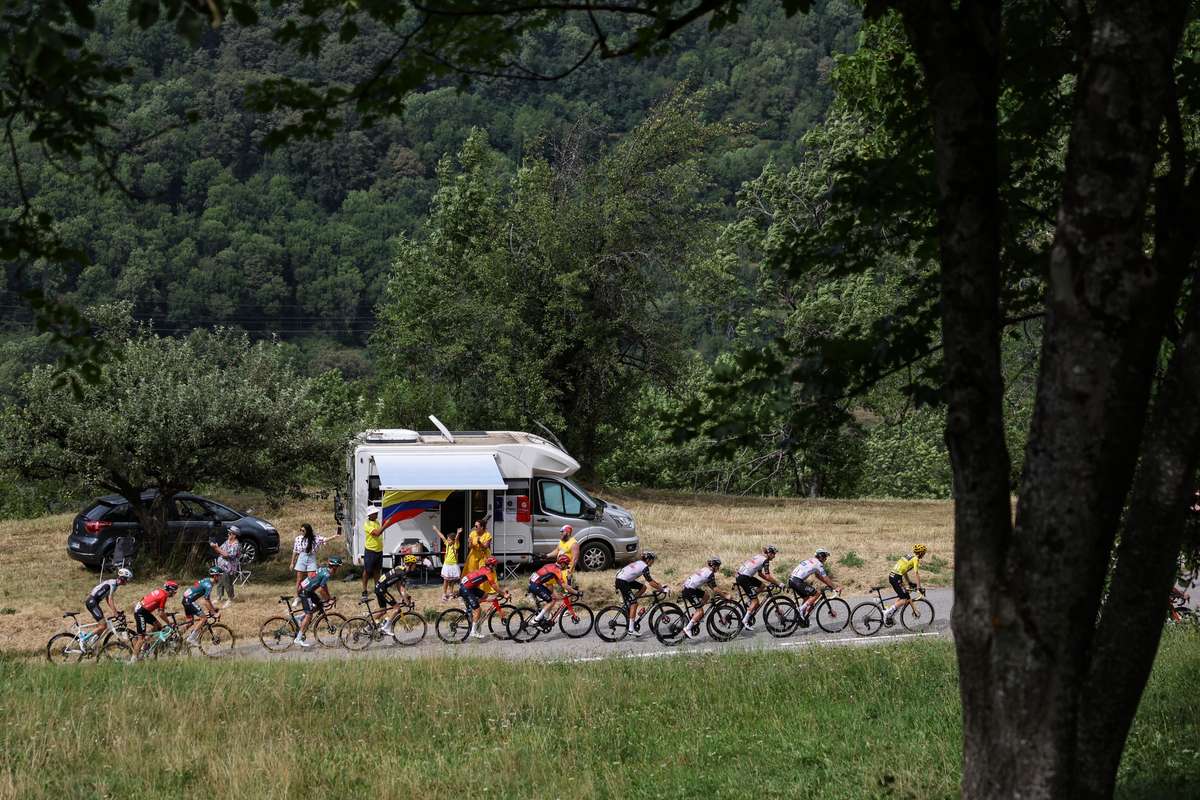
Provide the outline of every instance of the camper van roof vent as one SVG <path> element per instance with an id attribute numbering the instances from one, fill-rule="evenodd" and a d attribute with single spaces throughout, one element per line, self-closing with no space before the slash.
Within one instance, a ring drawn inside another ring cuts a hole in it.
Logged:
<path id="1" fill-rule="evenodd" d="M 364 438 L 368 441 L 375 442 L 399 442 L 416 443 L 420 441 L 420 435 L 415 431 L 408 429 L 378 429 L 367 432 Z"/>

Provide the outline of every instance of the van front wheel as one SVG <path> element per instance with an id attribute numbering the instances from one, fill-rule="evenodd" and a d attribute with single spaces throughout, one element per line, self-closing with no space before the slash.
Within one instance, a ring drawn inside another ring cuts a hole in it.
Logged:
<path id="1" fill-rule="evenodd" d="M 586 571 L 599 571 L 607 569 L 613 565 L 613 555 L 611 549 L 602 542 L 588 542 L 582 546 L 579 559 L 582 569 Z"/>

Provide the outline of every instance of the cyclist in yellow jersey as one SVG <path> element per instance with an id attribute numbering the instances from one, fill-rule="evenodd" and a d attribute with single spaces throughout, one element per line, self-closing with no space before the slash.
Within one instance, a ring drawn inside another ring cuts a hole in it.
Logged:
<path id="1" fill-rule="evenodd" d="M 896 612 L 912 602 L 910 596 L 904 585 L 905 580 L 912 587 L 921 590 L 921 586 L 919 570 L 919 562 L 927 553 L 927 547 L 923 544 L 915 544 L 911 554 L 898 560 L 889 576 L 889 581 L 897 596 L 896 602 L 885 611 L 884 622 L 887 626 L 894 624 L 893 618 Z"/>

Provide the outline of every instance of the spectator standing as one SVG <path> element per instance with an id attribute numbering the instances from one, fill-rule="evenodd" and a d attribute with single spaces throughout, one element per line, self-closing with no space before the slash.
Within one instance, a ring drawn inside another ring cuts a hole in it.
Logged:
<path id="1" fill-rule="evenodd" d="M 218 545 L 214 543 L 209 544 L 217 556 L 216 567 L 222 571 L 218 584 L 218 599 L 225 599 L 221 607 L 226 607 L 235 601 L 234 582 L 240 570 L 240 562 L 241 548 L 239 540 L 240 529 L 235 525 L 231 525 L 228 529 L 226 541 Z"/>
<path id="2" fill-rule="evenodd" d="M 362 597 L 367 598 L 367 583 L 369 579 L 373 581 L 378 579 L 382 573 L 383 553 L 383 544 L 382 527 L 378 519 L 380 512 L 380 508 L 376 506 L 369 506 L 367 510 L 367 521 L 364 525 L 364 555 L 362 577 Z"/>
<path id="3" fill-rule="evenodd" d="M 454 534 L 448 536 L 444 535 L 435 525 L 433 528 L 439 537 L 443 545 L 443 564 L 440 575 L 443 579 L 443 602 L 450 600 L 457 587 L 461 575 L 461 571 L 458 561 L 459 554 L 458 550 L 463 530 L 460 526 Z"/>
<path id="4" fill-rule="evenodd" d="M 483 567 L 485 562 L 492 554 L 491 550 L 492 534 L 487 529 L 486 525 L 488 517 L 477 519 L 469 536 L 469 549 L 464 571 L 469 574 Z"/>
<path id="5" fill-rule="evenodd" d="M 311 524 L 305 523 L 300 526 L 300 534 L 295 537 L 294 541 L 291 568 L 296 574 L 297 593 L 303 580 L 307 577 L 314 575 L 318 568 L 316 554 L 320 547 L 330 540 L 341 537 L 342 531 L 339 523 L 336 533 L 328 537 L 315 534 Z"/>

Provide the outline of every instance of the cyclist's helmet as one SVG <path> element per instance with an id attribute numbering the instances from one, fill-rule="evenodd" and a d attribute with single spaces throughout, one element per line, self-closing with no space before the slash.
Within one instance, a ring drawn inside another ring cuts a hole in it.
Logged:
<path id="1" fill-rule="evenodd" d="M 125 568 L 120 568 L 117 573 L 117 579 L 123 582 L 130 582 L 133 578 L 133 573 L 129 569 Z"/>
<path id="2" fill-rule="evenodd" d="M 493 556 L 489 556 L 484 562 L 485 566 L 490 567 L 495 567 L 499 563 L 497 559 Z"/>
<path id="3" fill-rule="evenodd" d="M 570 536 L 573 532 L 573 528 L 570 524 L 560 527 L 560 533 L 565 533 Z"/>
<path id="4" fill-rule="evenodd" d="M 713 557 L 707 560 L 707 566 L 713 569 L 716 569 L 720 567 L 722 563 L 720 558 L 716 557 Z"/>
<path id="5" fill-rule="evenodd" d="M 402 561 L 405 566 L 413 566 L 417 564 L 419 560 L 415 555 L 409 553 L 403 557 Z"/>
<path id="6" fill-rule="evenodd" d="M 336 556 L 329 558 L 328 565 L 332 567 L 340 567 L 343 562 L 343 558 Z"/>
<path id="7" fill-rule="evenodd" d="M 641 560 L 648 562 L 656 560 L 657 556 L 655 552 L 650 550 L 644 550 L 641 554 Z"/>
<path id="8" fill-rule="evenodd" d="M 179 587 L 175 581 L 168 581 L 163 584 L 163 589 L 169 594 L 173 594 L 177 592 Z"/>
<path id="9" fill-rule="evenodd" d="M 558 556 L 557 561 L 557 565 L 561 567 L 569 566 L 571 563 L 571 555 L 564 553 Z"/>
<path id="10" fill-rule="evenodd" d="M 815 552 L 815 557 L 819 559 L 826 558 L 830 555 L 830 551 L 823 547 L 818 547 Z"/>
<path id="11" fill-rule="evenodd" d="M 918 556 L 923 556 L 927 553 L 927 549 L 926 545 L 918 543 L 913 546 L 913 553 Z"/>
<path id="12" fill-rule="evenodd" d="M 768 545 L 763 548 L 763 554 L 774 555 L 778 553 L 778 551 L 776 547 L 772 545 Z"/>
<path id="13" fill-rule="evenodd" d="M 222 575 L 222 570 L 215 566 L 208 569 L 207 575 L 211 577 L 216 577 Z"/>

